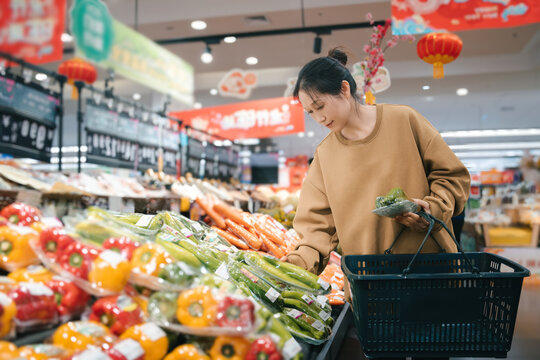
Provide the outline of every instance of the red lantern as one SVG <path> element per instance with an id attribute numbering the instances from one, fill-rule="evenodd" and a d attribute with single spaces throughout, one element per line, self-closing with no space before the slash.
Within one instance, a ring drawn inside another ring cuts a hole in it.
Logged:
<path id="1" fill-rule="evenodd" d="M 58 68 L 58 73 L 64 75 L 68 78 L 68 83 L 74 86 L 74 81 L 82 81 L 86 83 L 91 84 L 95 82 L 97 78 L 97 71 L 95 67 L 91 64 L 83 60 L 78 58 L 74 58 L 66 61 L 60 64 Z M 73 87 L 72 97 L 77 98 L 78 94 L 77 89 Z"/>
<path id="2" fill-rule="evenodd" d="M 417 52 L 419 57 L 424 61 L 433 65 L 433 76 L 435 79 L 444 78 L 444 72 L 443 65 L 454 61 L 460 54 L 462 47 L 462 41 L 457 35 L 450 33 L 429 33 L 422 37 L 417 44 Z"/>

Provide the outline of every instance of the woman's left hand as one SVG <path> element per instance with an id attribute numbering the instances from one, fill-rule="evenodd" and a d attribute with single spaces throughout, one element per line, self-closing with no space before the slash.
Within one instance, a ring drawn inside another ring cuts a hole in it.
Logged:
<path id="1" fill-rule="evenodd" d="M 428 230 L 429 225 L 428 221 L 417 214 L 410 212 L 408 212 L 397 216 L 393 219 L 397 222 L 408 227 L 414 231 L 419 232 L 424 232 Z M 418 199 L 412 199 L 412 201 L 419 205 L 425 213 L 431 214 L 430 209 L 429 203 L 425 201 Z"/>

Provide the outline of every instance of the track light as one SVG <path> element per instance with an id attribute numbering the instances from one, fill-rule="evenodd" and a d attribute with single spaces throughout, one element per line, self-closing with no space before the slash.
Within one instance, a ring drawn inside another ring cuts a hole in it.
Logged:
<path id="1" fill-rule="evenodd" d="M 313 52 L 317 54 L 319 54 L 321 53 L 322 43 L 322 39 L 317 33 L 317 35 L 314 40 L 313 48 Z"/>
<path id="2" fill-rule="evenodd" d="M 201 61 L 206 64 L 208 64 L 212 62 L 213 60 L 213 55 L 212 55 L 210 47 L 207 45 L 205 50 L 201 55 Z"/>

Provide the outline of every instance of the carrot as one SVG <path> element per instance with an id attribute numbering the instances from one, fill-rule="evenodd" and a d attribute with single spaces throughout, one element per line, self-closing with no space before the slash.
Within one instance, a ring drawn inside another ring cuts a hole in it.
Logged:
<path id="1" fill-rule="evenodd" d="M 228 242 L 232 245 L 240 249 L 244 250 L 248 250 L 249 246 L 243 241 L 232 234 L 219 228 L 215 226 L 211 227 L 222 237 Z"/>
<path id="2" fill-rule="evenodd" d="M 276 234 L 263 224 L 261 224 L 258 220 L 255 224 L 255 229 L 260 233 L 264 235 L 270 240 L 278 245 L 282 246 L 286 245 L 286 244 L 283 238 L 282 238 Z"/>
<path id="3" fill-rule="evenodd" d="M 245 241 L 248 245 L 254 249 L 259 250 L 262 245 L 262 240 L 258 238 L 241 226 L 229 219 L 228 218 L 225 222 L 228 229 L 234 234 Z"/>
<path id="4" fill-rule="evenodd" d="M 213 207 L 213 209 L 223 216 L 225 218 L 231 219 L 232 220 L 238 224 L 242 225 L 248 228 L 252 226 L 252 225 L 247 222 L 244 218 L 242 212 L 240 212 L 223 203 L 222 203 L 217 202 Z"/>
<path id="5" fill-rule="evenodd" d="M 201 208 L 216 224 L 219 228 L 224 229 L 226 228 L 226 225 L 224 219 L 211 208 L 204 199 L 198 197 L 195 201 Z"/>
<path id="6" fill-rule="evenodd" d="M 261 238 L 263 242 L 272 254 L 273 255 L 279 259 L 286 255 L 285 254 L 278 246 L 277 246 L 265 236 L 266 235 L 261 234 Z"/>

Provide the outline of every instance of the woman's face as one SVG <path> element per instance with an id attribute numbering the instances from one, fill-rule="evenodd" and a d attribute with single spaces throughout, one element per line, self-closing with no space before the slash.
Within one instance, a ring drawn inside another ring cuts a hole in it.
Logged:
<path id="1" fill-rule="evenodd" d="M 350 116 L 351 106 L 350 102 L 347 96 L 343 94 L 334 95 L 315 93 L 307 93 L 300 89 L 298 97 L 305 111 L 316 121 L 320 124 L 328 128 L 332 131 L 341 131 L 345 126 Z"/>

